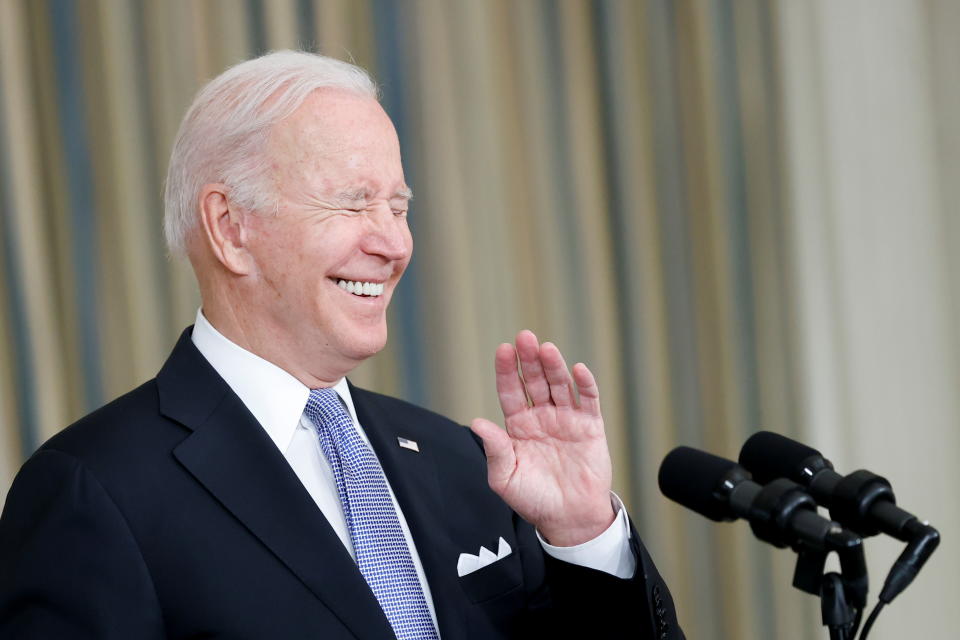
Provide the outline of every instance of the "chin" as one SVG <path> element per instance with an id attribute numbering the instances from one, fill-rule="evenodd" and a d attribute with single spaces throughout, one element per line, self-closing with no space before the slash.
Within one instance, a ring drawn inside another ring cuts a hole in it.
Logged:
<path id="1" fill-rule="evenodd" d="M 345 341 L 345 346 L 349 345 L 345 351 L 349 353 L 352 359 L 359 360 L 364 360 L 377 354 L 386 346 L 387 338 L 387 332 L 384 327 L 382 330 L 371 330 L 361 335 L 355 336 L 348 341 Z"/>

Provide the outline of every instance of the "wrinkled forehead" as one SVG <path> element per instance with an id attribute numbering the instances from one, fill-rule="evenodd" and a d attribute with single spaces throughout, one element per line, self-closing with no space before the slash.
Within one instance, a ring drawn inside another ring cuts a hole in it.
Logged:
<path id="1" fill-rule="evenodd" d="M 399 144 L 392 122 L 376 100 L 347 90 L 339 89 L 321 89 L 313 93 L 293 114 L 276 125 L 269 138 L 268 156 L 275 179 L 285 187 L 301 185 L 312 190 L 344 189 L 348 188 L 395 189 L 403 183 Z"/>
<path id="2" fill-rule="evenodd" d="M 330 153 L 354 148 L 387 147 L 398 145 L 395 128 L 380 104 L 373 98 L 345 89 L 335 88 L 325 88 L 314 91 L 292 114 L 275 125 L 269 137 L 273 147 L 291 151 Z"/>

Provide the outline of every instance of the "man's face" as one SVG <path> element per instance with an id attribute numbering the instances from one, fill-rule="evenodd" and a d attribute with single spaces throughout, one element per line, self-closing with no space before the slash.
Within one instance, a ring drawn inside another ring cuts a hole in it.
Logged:
<path id="1" fill-rule="evenodd" d="M 410 192 L 404 180 L 397 135 L 386 113 L 376 101 L 338 88 L 315 91 L 293 115 L 276 126 L 270 137 L 269 154 L 279 206 L 276 216 L 267 211 L 249 220 L 248 249 L 256 262 L 256 314 L 266 317 L 276 340 L 282 340 L 308 370 L 316 366 L 319 378 L 323 368 L 353 366 L 383 348 L 387 339 L 386 310 L 395 287 L 410 260 L 413 242 L 405 219 Z"/>

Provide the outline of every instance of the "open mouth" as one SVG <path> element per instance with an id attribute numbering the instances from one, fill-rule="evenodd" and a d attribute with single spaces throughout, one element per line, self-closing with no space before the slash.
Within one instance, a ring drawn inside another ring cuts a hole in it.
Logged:
<path id="1" fill-rule="evenodd" d="M 384 288 L 384 283 L 367 282 L 359 281 L 353 281 L 341 279 L 335 281 L 340 288 L 349 293 L 362 297 L 376 297 L 382 295 Z"/>

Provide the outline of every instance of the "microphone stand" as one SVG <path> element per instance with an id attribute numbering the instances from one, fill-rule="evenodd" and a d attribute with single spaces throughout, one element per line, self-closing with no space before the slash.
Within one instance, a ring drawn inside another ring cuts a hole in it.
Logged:
<path id="1" fill-rule="evenodd" d="M 824 548 L 813 548 L 806 546 L 795 547 L 798 557 L 792 584 L 800 590 L 820 597 L 823 624 L 828 627 L 831 640 L 853 640 L 859 626 L 863 610 L 866 605 L 868 582 L 862 539 L 849 535 L 838 526 L 828 534 Z M 833 551 L 837 552 L 842 571 L 824 573 L 827 556 Z"/>
<path id="2" fill-rule="evenodd" d="M 741 483 L 730 494 L 730 503 L 736 513 L 747 514 L 751 528 L 758 538 L 782 548 L 789 546 L 799 554 L 794 577 L 794 586 L 803 591 L 820 597 L 823 622 L 829 628 L 831 640 L 852 640 L 860 621 L 860 615 L 866 604 L 868 584 L 862 539 L 860 535 L 842 527 L 838 522 L 828 521 L 816 515 L 816 504 L 813 498 L 797 484 L 788 479 L 780 478 L 770 482 L 757 491 L 754 484 Z M 826 560 L 831 551 L 838 554 L 842 572 L 824 574 Z"/>

